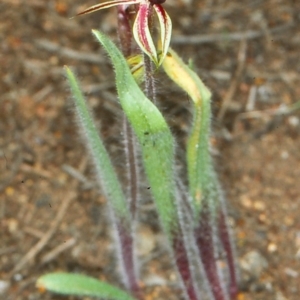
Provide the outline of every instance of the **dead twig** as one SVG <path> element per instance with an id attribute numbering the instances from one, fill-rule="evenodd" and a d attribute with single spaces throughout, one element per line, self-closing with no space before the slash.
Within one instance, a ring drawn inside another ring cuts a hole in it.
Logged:
<path id="1" fill-rule="evenodd" d="M 23 231 L 23 232 L 32 236 L 36 238 L 37 238 L 41 239 L 44 235 L 45 234 L 41 231 L 31 227 L 28 226 L 24 228 Z"/>
<path id="2" fill-rule="evenodd" d="M 271 109 L 251 111 L 240 113 L 237 118 L 237 120 L 250 119 L 248 118 L 254 119 L 258 119 L 266 117 L 281 116 L 286 116 L 290 115 L 295 112 L 295 111 L 300 109 L 300 101 L 297 102 L 289 106 L 283 104 L 276 108 L 271 108 Z"/>
<path id="3" fill-rule="evenodd" d="M 85 189 L 89 189 L 97 187 L 96 183 L 92 182 L 88 179 L 79 171 L 73 167 L 69 165 L 64 164 L 62 167 L 62 170 L 80 182 L 83 183 Z"/>
<path id="4" fill-rule="evenodd" d="M 15 246 L 7 246 L 9 247 L 1 248 L 0 249 L 0 256 L 3 255 L 8 254 L 6 253 L 11 253 L 17 250 L 17 247 Z"/>
<path id="5" fill-rule="evenodd" d="M 51 85 L 47 85 L 40 90 L 34 95 L 33 94 L 33 99 L 37 102 L 41 102 L 43 100 L 50 94 L 54 91 L 54 87 Z"/>
<path id="6" fill-rule="evenodd" d="M 257 96 L 257 91 L 258 87 L 256 85 L 252 85 L 254 86 L 251 86 L 247 102 L 245 109 L 245 110 L 249 112 L 249 111 L 253 111 L 254 109 Z"/>
<path id="7" fill-rule="evenodd" d="M 76 239 L 74 238 L 70 238 L 70 239 L 64 242 L 56 247 L 48 253 L 42 257 L 41 262 L 42 265 L 47 263 L 55 259 L 58 255 L 72 247 L 76 244 Z"/>
<path id="8" fill-rule="evenodd" d="M 258 31 L 252 30 L 248 30 L 250 31 L 230 33 L 226 34 L 227 33 L 213 34 L 205 34 L 185 36 L 174 36 L 172 39 L 172 43 L 177 45 L 181 44 L 185 45 L 189 44 L 190 45 L 195 45 L 208 43 L 212 43 L 228 41 L 233 42 L 231 41 L 236 41 L 249 40 L 259 38 L 265 35 L 265 30 Z M 291 29 L 294 25 L 293 21 L 286 24 L 275 27 L 269 30 L 269 34 L 277 34 L 282 33 L 289 29 Z"/>
<path id="9" fill-rule="evenodd" d="M 42 167 L 41 166 L 37 164 L 36 166 L 31 166 L 26 164 L 22 164 L 20 168 L 21 171 L 26 173 L 35 174 L 39 176 L 47 179 L 51 179 L 53 175 L 52 174 L 52 173 L 46 170 L 42 169 Z"/>
<path id="10" fill-rule="evenodd" d="M 220 110 L 217 116 L 217 119 L 221 122 L 232 100 L 238 86 L 238 84 L 244 68 L 246 58 L 247 42 L 245 39 L 241 42 L 238 54 L 238 64 L 234 75 L 232 80 L 228 91 L 224 98 L 223 102 L 222 102 Z"/>
<path id="11" fill-rule="evenodd" d="M 35 43 L 37 46 L 47 51 L 55 53 L 59 56 L 67 57 L 73 59 L 86 62 L 98 64 L 101 63 L 105 61 L 104 56 L 101 56 L 93 53 L 76 51 L 72 49 L 65 47 L 63 47 L 58 44 L 45 40 L 41 39 L 43 40 L 37 40 Z"/>
<path id="12" fill-rule="evenodd" d="M 250 111 L 244 112 L 239 114 L 237 118 L 234 120 L 232 133 L 237 131 L 238 122 L 247 119 L 262 119 L 269 120 L 263 129 L 256 133 L 255 135 L 257 138 L 266 132 L 274 128 L 274 123 L 275 125 L 284 117 L 286 117 L 292 114 L 296 111 L 300 109 L 300 101 L 297 102 L 289 106 L 283 104 L 276 108 L 270 108 L 272 109 Z"/>

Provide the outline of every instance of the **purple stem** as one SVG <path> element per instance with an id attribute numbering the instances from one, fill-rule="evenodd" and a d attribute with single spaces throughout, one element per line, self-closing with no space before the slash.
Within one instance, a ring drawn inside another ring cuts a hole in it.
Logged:
<path id="1" fill-rule="evenodd" d="M 133 220 L 135 219 L 138 197 L 138 171 L 137 154 L 136 145 L 134 140 L 134 136 L 128 120 L 124 116 L 123 123 L 124 143 L 125 155 L 127 170 L 127 182 L 128 192 L 127 196 L 129 203 L 129 208 L 132 215 Z M 132 39 L 132 25 L 131 27 L 133 13 L 128 5 L 119 5 L 118 8 L 118 31 L 121 47 L 122 52 L 125 57 L 130 56 L 132 51 L 131 47 Z"/>
<path id="2" fill-rule="evenodd" d="M 134 251 L 133 250 L 133 241 L 132 234 L 128 229 L 124 227 L 124 225 L 118 222 L 117 225 L 117 229 L 121 246 L 121 257 L 125 274 L 127 275 L 125 279 L 125 284 L 126 286 L 132 294 L 132 295 L 138 299 L 142 299 L 141 291 L 136 278 L 136 274 L 135 263 L 133 255 Z"/>
<path id="3" fill-rule="evenodd" d="M 186 292 L 188 295 L 190 300 L 199 300 L 199 299 L 196 292 L 193 280 L 190 270 L 190 266 L 188 258 L 188 255 L 185 247 L 184 240 L 182 236 L 182 232 L 180 230 L 175 236 L 173 240 L 173 250 L 175 257 L 175 261 L 179 272 L 186 290 Z"/>
<path id="4" fill-rule="evenodd" d="M 121 50 L 124 56 L 127 57 L 131 55 L 132 34 L 132 29 L 130 17 L 129 13 L 129 8 L 125 5 L 118 5 L 117 10 L 118 18 L 118 32 L 121 48 Z"/>
<path id="5" fill-rule="evenodd" d="M 229 291 L 231 299 L 236 299 L 238 292 L 237 278 L 235 264 L 234 254 L 230 237 L 228 225 L 225 218 L 226 217 L 226 213 L 224 209 L 224 208 L 220 211 L 219 220 L 219 233 L 221 242 L 225 251 L 228 265 L 230 278 Z"/>
<path id="6" fill-rule="evenodd" d="M 211 286 L 212 292 L 215 300 L 225 300 L 226 298 L 224 291 L 221 284 L 221 279 L 217 268 L 215 255 L 214 248 L 213 235 L 213 231 L 211 222 L 210 217 L 210 213 L 207 207 L 203 206 L 203 210 L 200 216 L 199 226 L 195 230 L 195 235 L 197 246 L 199 250 L 202 262 L 209 282 Z"/>
<path id="7" fill-rule="evenodd" d="M 124 143 L 127 171 L 127 180 L 126 184 L 128 188 L 127 194 L 128 204 L 133 222 L 135 218 L 138 196 L 138 167 L 135 143 L 133 133 L 129 123 L 124 115 L 123 121 Z M 141 299 L 141 293 L 137 278 L 136 262 L 134 259 L 134 240 L 132 232 L 131 232 L 133 228 L 132 223 L 126 228 L 122 223 L 118 223 L 117 228 L 121 246 L 121 258 L 123 261 L 123 271 L 126 276 L 126 281 L 127 287 L 137 299 Z M 132 32 L 131 20 L 132 16 L 130 9 L 127 5 L 120 5 L 118 8 L 118 31 L 122 52 L 125 57 L 129 56 L 131 54 Z"/>

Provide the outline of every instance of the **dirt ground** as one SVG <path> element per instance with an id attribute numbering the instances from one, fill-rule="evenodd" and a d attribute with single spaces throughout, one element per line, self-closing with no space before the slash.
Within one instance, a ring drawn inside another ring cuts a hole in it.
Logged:
<path id="1" fill-rule="evenodd" d="M 60 0 L 39 1 L 35 0 L 1 0 L 0 7 L 0 200 L 0 299 L 72 299 L 38 292 L 34 284 L 37 277 L 47 272 L 60 270 L 85 273 L 112 282 L 118 282 L 114 271 L 116 267 L 114 259 L 105 200 L 97 190 L 87 153 L 78 136 L 70 101 L 70 96 L 63 73 L 63 65 L 69 65 L 77 73 L 117 169 L 122 169 L 120 111 L 115 97 L 114 76 L 109 61 L 90 33 L 91 28 L 99 28 L 116 40 L 115 10 L 111 9 L 79 18 L 68 18 L 98 1 Z M 246 1 L 204 0 L 167 0 L 165 6 L 173 21 L 173 47 L 187 60 L 191 57 L 200 75 L 213 92 L 213 122 L 212 149 L 227 198 L 231 224 L 236 243 L 242 281 L 239 300 L 300 300 L 300 185 L 297 181 L 300 177 L 300 2 L 296 0 L 250 0 Z M 163 248 L 163 237 L 157 225 L 153 206 L 149 199 L 142 204 L 139 256 L 148 267 L 142 269 L 142 282 L 149 299 L 179 299 L 174 274 Z M 160 104 L 178 138 L 183 141 L 187 133 L 190 118 L 188 97 L 171 86 L 166 79 L 158 80 Z"/>

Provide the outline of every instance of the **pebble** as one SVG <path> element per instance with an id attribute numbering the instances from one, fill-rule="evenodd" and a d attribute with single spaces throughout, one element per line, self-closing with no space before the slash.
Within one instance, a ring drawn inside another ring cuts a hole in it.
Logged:
<path id="1" fill-rule="evenodd" d="M 267 247 L 268 252 L 272 253 L 276 252 L 278 248 L 276 244 L 274 243 L 269 243 Z"/>
<path id="2" fill-rule="evenodd" d="M 290 116 L 288 119 L 289 126 L 290 125 L 293 127 L 297 127 L 299 125 L 300 121 L 298 117 L 294 116 Z"/>
<path id="3" fill-rule="evenodd" d="M 261 201 L 255 201 L 253 204 L 254 209 L 258 211 L 264 211 L 266 208 L 265 204 Z"/>
<path id="4" fill-rule="evenodd" d="M 293 278 L 297 278 L 299 275 L 299 273 L 297 271 L 290 268 L 285 268 L 284 270 L 285 274 Z"/>
<path id="5" fill-rule="evenodd" d="M 138 229 L 137 244 L 137 252 L 139 256 L 146 256 L 150 254 L 152 252 L 156 245 L 156 237 L 152 230 L 148 227 L 144 226 L 142 226 Z"/>
<path id="6" fill-rule="evenodd" d="M 280 155 L 281 157 L 281 159 L 285 160 L 289 158 L 289 153 L 288 152 L 284 150 L 285 151 L 282 151 Z"/>
<path id="7" fill-rule="evenodd" d="M 143 280 L 144 284 L 147 286 L 163 286 L 167 284 L 167 283 L 166 279 L 158 275 L 151 274 L 151 275 L 146 276 Z"/>
<path id="8" fill-rule="evenodd" d="M 244 255 L 240 260 L 240 266 L 242 270 L 246 273 L 248 278 L 251 279 L 258 279 L 263 271 L 268 267 L 268 263 L 266 259 L 259 252 L 255 250 L 253 250 Z"/>
<path id="9" fill-rule="evenodd" d="M 279 290 L 277 293 L 276 291 L 275 300 L 288 300 Z"/>
<path id="10" fill-rule="evenodd" d="M 5 293 L 8 289 L 10 284 L 9 283 L 8 281 L 0 280 L 0 295 Z"/>

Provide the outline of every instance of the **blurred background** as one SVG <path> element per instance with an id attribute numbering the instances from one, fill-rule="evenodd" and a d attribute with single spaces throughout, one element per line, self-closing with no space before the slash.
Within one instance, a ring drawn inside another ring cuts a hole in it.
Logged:
<path id="1" fill-rule="evenodd" d="M 1 0 L 0 7 L 0 272 L 0 299 L 73 299 L 42 293 L 35 288 L 35 279 L 46 272 L 59 270 L 85 273 L 113 283 L 118 282 L 106 206 L 106 202 L 96 186 L 92 168 L 84 146 L 78 136 L 68 89 L 62 67 L 67 64 L 76 72 L 117 169 L 123 168 L 119 105 L 115 95 L 114 76 L 109 60 L 91 34 L 91 28 L 100 29 L 116 41 L 116 12 L 114 8 L 84 16 L 69 18 L 98 1 L 60 0 L 39 1 L 35 0 Z M 236 243 L 241 276 L 241 299 L 282 300 L 298 300 L 300 292 L 300 160 L 300 2 L 295 0 L 251 0 L 245 1 L 227 0 L 167 0 L 164 5 L 173 20 L 173 37 L 171 45 L 187 61 L 191 59 L 198 73 L 213 93 L 213 117 L 212 150 L 228 202 L 230 221 Z M 149 299 L 179 299 L 175 273 L 169 261 L 153 206 L 147 193 L 141 206 L 138 251 L 141 262 L 142 284 Z M 158 77 L 159 104 L 179 141 L 178 154 L 182 153 L 191 118 L 188 97 L 169 83 L 162 72 Z"/>

